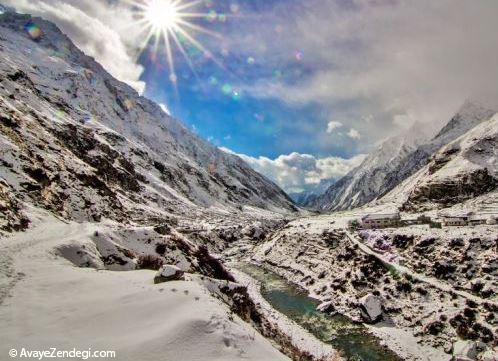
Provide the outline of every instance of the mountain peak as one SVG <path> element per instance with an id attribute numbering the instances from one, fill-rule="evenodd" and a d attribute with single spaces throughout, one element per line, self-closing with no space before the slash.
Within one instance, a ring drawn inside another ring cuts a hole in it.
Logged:
<path id="1" fill-rule="evenodd" d="M 488 119 L 496 113 L 496 110 L 491 109 L 478 101 L 469 99 L 465 101 L 453 118 L 446 124 L 436 136 L 434 140 L 440 140 L 441 144 L 445 143 L 451 139 L 464 133 L 473 128 L 482 122 Z"/>
<path id="2" fill-rule="evenodd" d="M 332 186 L 322 195 L 311 200 L 308 205 L 323 210 L 341 210 L 361 206 L 384 195 L 418 170 L 426 165 L 432 155 L 443 146 L 456 139 L 490 118 L 496 112 L 476 101 L 468 100 L 460 108 L 443 129 L 432 140 L 425 127 L 417 123 L 405 132 L 397 136 L 388 139 L 382 143 L 364 160 L 362 164 Z"/>

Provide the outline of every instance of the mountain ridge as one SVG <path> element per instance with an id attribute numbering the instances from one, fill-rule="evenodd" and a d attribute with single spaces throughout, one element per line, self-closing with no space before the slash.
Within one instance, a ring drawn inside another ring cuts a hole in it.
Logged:
<path id="1" fill-rule="evenodd" d="M 467 100 L 446 125 L 432 138 L 417 137 L 407 141 L 405 134 L 387 140 L 371 153 L 360 166 L 352 171 L 329 188 L 324 194 L 312 200 L 304 206 L 321 211 L 335 211 L 349 209 L 362 206 L 387 194 L 406 179 L 415 173 L 429 162 L 431 156 L 440 148 L 467 132 L 493 115 L 494 111 L 474 101 Z M 411 134 L 420 127 L 416 124 L 407 132 Z"/>
<path id="2" fill-rule="evenodd" d="M 192 207 L 237 212 L 245 206 L 283 213 L 297 212 L 295 205 L 278 186 L 251 168 L 239 157 L 225 153 L 194 134 L 178 121 L 165 114 L 157 104 L 141 96 L 128 85 L 116 80 L 96 61 L 82 52 L 53 24 L 40 18 L 5 11 L 0 17 L 0 51 L 4 60 L 1 64 L 0 110 L 2 115 L 0 130 L 3 165 L 0 175 L 4 180 L 5 193 L 9 193 L 21 203 L 29 198 L 65 217 L 99 219 L 103 216 L 122 219 L 131 208 L 137 217 L 144 212 L 154 217 L 163 217 L 165 213 L 188 212 Z M 39 27 L 39 35 L 33 36 L 26 30 L 29 25 Z"/>

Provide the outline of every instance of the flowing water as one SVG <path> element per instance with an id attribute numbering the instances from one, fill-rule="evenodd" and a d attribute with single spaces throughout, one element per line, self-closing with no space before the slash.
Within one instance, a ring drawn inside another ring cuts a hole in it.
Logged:
<path id="1" fill-rule="evenodd" d="M 379 339 L 367 333 L 366 328 L 362 325 L 353 323 L 346 317 L 339 315 L 330 315 L 316 310 L 318 301 L 309 297 L 303 290 L 289 283 L 281 277 L 260 267 L 245 263 L 236 267 L 262 283 L 261 294 L 272 306 L 276 310 L 282 313 L 306 329 L 316 337 L 326 343 L 333 345 L 335 349 L 342 351 L 349 360 L 362 361 L 398 361 L 403 360 L 391 351 L 381 345 Z"/>

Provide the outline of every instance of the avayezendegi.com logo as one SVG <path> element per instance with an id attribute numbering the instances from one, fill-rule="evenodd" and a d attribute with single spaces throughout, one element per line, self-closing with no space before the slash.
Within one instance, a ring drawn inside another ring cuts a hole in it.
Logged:
<path id="1" fill-rule="evenodd" d="M 90 349 L 84 350 L 79 350 L 75 348 L 68 350 L 60 350 L 56 348 L 51 348 L 44 350 L 31 350 L 24 348 L 19 349 L 11 349 L 9 352 L 9 356 L 12 358 L 18 358 L 35 359 L 40 360 L 53 358 L 76 359 L 84 360 L 102 358 L 116 358 L 116 352 L 108 350 L 94 350 Z"/>

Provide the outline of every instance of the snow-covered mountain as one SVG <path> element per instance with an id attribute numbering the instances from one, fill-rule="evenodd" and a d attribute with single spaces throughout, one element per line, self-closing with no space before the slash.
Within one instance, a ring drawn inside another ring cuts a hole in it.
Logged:
<path id="1" fill-rule="evenodd" d="M 305 205 L 322 211 L 334 211 L 355 208 L 363 205 L 386 194 L 427 164 L 431 156 L 443 146 L 456 139 L 484 121 L 488 120 L 495 112 L 476 102 L 467 101 L 447 124 L 434 138 L 430 139 L 424 131 L 424 126 L 417 123 L 406 133 L 387 140 L 366 158 L 362 164 L 332 186 L 322 195 Z"/>
<path id="2" fill-rule="evenodd" d="M 470 200 L 475 200 L 482 196 L 489 195 L 498 190 L 498 113 L 479 124 L 461 136 L 445 145 L 433 155 L 427 165 L 399 185 L 380 201 L 385 202 L 392 202 L 401 205 L 403 209 L 410 211 L 416 211 L 440 208 L 446 208 Z M 486 203 L 482 198 L 480 203 Z M 455 129 L 446 127 L 444 129 Z"/>
<path id="3" fill-rule="evenodd" d="M 346 209 L 360 206 L 372 200 L 385 191 L 385 186 L 389 181 L 389 177 L 395 168 L 404 160 L 406 156 L 415 151 L 420 144 L 422 144 L 427 137 L 423 132 L 421 127 L 414 126 L 408 134 L 402 134 L 385 141 L 370 154 L 365 159 L 360 165 L 327 189 L 324 193 L 305 206 L 317 209 L 321 211 L 329 211 Z"/>
<path id="4" fill-rule="evenodd" d="M 64 217 L 75 219 L 99 219 L 103 217 L 115 219 L 163 218 L 170 214 L 181 213 L 192 213 L 192 209 L 215 209 L 236 213 L 246 206 L 286 213 L 297 210 L 292 202 L 279 187 L 252 169 L 238 157 L 224 152 L 195 135 L 179 122 L 164 113 L 158 105 L 139 95 L 130 87 L 114 79 L 92 58 L 85 55 L 53 23 L 26 15 L 7 12 L 0 16 L 0 205 L 2 209 L 2 229 L 22 228 L 26 222 L 21 213 L 19 204 L 28 203 L 47 208 Z"/>
<path id="5" fill-rule="evenodd" d="M 297 204 L 300 205 L 305 206 L 313 202 L 317 198 L 321 195 L 331 186 L 336 182 L 336 179 L 322 179 L 319 183 L 301 192 L 295 193 L 289 193 L 290 198 Z"/>

